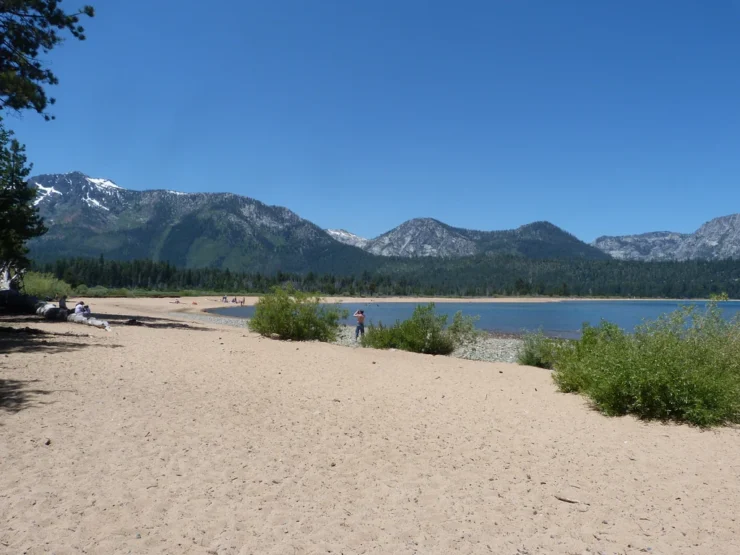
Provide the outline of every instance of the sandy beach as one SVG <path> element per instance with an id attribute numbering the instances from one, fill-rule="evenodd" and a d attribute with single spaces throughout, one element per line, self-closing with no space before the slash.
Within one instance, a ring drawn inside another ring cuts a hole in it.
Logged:
<path id="1" fill-rule="evenodd" d="M 172 316 L 174 310 L 197 311 L 224 305 L 215 299 L 184 299 L 176 306 L 167 299 L 92 299 L 93 311 L 112 322 L 111 332 L 69 323 L 53 323 L 25 317 L 1 317 L 0 326 L 38 330 L 0 333 L 0 553 L 15 554 L 345 554 L 579 554 L 583 553 L 740 554 L 740 429 L 708 430 L 600 416 L 580 397 L 557 393 L 549 371 L 507 364 L 264 339 L 239 328 L 196 323 Z M 122 325 L 135 317 L 145 326 Z"/>

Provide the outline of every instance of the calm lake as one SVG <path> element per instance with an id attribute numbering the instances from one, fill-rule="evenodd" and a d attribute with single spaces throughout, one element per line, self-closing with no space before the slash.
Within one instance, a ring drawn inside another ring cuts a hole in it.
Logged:
<path id="1" fill-rule="evenodd" d="M 652 320 L 667 312 L 671 312 L 682 306 L 696 306 L 700 310 L 706 309 L 706 303 L 701 301 L 567 301 L 546 303 L 466 303 L 444 302 L 435 303 L 438 313 L 451 315 L 460 310 L 466 315 L 479 316 L 478 328 L 494 332 L 515 333 L 542 330 L 546 335 L 571 338 L 579 336 L 582 324 L 586 322 L 596 326 L 602 318 L 630 331 L 647 319 Z M 339 305 L 353 314 L 357 309 L 365 310 L 367 323 L 393 324 L 396 320 L 408 319 L 418 303 L 412 302 L 388 303 L 349 303 Z M 210 310 L 209 312 L 226 316 L 249 318 L 254 314 L 254 307 L 231 307 Z M 722 302 L 718 304 L 726 318 L 731 318 L 740 313 L 740 302 Z M 355 320 L 350 317 L 344 323 L 353 325 Z"/>

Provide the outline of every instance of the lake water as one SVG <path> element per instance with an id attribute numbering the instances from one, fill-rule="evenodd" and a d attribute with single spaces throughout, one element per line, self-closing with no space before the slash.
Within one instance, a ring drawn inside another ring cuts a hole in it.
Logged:
<path id="1" fill-rule="evenodd" d="M 466 303 L 444 302 L 436 303 L 437 313 L 452 315 L 459 310 L 468 315 L 481 317 L 476 326 L 486 331 L 509 333 L 533 332 L 541 329 L 546 335 L 571 338 L 579 336 L 582 324 L 586 322 L 597 326 L 602 318 L 630 331 L 647 319 L 654 319 L 665 313 L 674 311 L 681 306 L 696 306 L 701 310 L 706 309 L 706 303 L 701 301 L 566 301 L 561 302 L 527 303 Z M 365 310 L 367 323 L 380 322 L 390 325 L 396 321 L 409 318 L 418 302 L 382 303 L 357 303 L 349 302 L 339 305 L 349 311 L 350 317 L 343 323 L 354 324 L 355 320 L 350 316 L 358 309 Z M 254 307 L 230 307 L 210 310 L 219 315 L 248 318 L 254 314 Z M 723 302 L 718 304 L 727 319 L 740 313 L 740 302 Z"/>

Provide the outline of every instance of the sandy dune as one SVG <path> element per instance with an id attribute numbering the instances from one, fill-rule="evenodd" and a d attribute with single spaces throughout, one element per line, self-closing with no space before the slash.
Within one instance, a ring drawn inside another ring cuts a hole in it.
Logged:
<path id="1" fill-rule="evenodd" d="M 0 553 L 340 554 L 567 553 L 740 554 L 740 430 L 730 429 L 708 432 L 681 426 L 642 423 L 630 418 L 610 419 L 591 411 L 580 397 L 557 393 L 547 370 L 394 352 L 349 349 L 330 345 L 267 341 L 242 330 L 175 322 L 165 314 L 175 308 L 164 300 L 106 300 L 93 303 L 94 310 L 112 315 L 112 333 L 64 322 L 27 324 L 55 335 L 0 334 Z M 151 328 L 119 325 L 127 316 L 148 316 Z M 22 327 L 27 321 L 4 318 L 0 325 Z"/>

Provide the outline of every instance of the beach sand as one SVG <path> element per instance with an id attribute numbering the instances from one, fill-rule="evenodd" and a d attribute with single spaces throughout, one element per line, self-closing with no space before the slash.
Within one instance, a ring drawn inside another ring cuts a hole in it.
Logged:
<path id="1" fill-rule="evenodd" d="M 208 300 L 177 307 L 165 299 L 94 299 L 93 310 L 111 320 L 112 332 L 66 323 L 48 323 L 26 318 L 1 318 L 0 326 L 30 327 L 50 334 L 0 333 L 0 553 L 112 554 L 116 553 L 227 554 L 402 554 L 491 553 L 498 554 L 583 553 L 740 554 L 740 429 L 707 430 L 601 416 L 577 396 L 557 393 L 548 370 L 413 354 L 263 339 L 242 329 L 178 322 L 168 312 L 209 308 Z M 146 327 L 120 325 L 131 316 L 147 323 Z"/>

